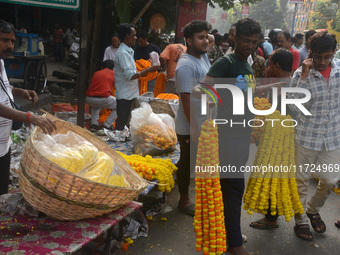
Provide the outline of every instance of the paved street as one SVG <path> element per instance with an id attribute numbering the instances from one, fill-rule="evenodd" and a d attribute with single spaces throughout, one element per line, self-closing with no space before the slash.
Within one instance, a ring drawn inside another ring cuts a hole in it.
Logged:
<path id="1" fill-rule="evenodd" d="M 304 241 L 296 237 L 293 230 L 294 220 L 290 222 L 285 222 L 284 218 L 280 217 L 278 222 L 280 226 L 278 229 L 264 230 L 260 230 L 254 229 L 249 226 L 250 222 L 261 218 L 263 216 L 259 214 L 248 215 L 244 209 L 242 212 L 242 232 L 248 237 L 248 241 L 244 244 L 244 248 L 251 254 L 276 255 L 291 255 L 295 254 L 304 255 L 335 255 L 340 254 L 340 230 L 335 227 L 334 221 L 340 217 L 340 197 L 333 192 L 320 213 L 327 226 L 327 231 L 323 234 L 318 234 L 313 232 L 314 238 L 313 242 Z M 135 255 L 158 255 L 163 254 L 188 255 L 201 254 L 195 251 L 195 238 L 193 226 L 193 217 L 187 216 L 182 213 L 176 208 L 179 197 L 177 188 L 168 195 L 168 203 L 174 210 L 164 215 L 168 221 L 161 221 L 161 215 L 156 216 L 154 220 L 149 222 L 150 227 L 148 238 L 138 238 L 133 245 L 129 246 L 127 253 Z M 256 145 L 251 145 L 251 154 L 247 164 L 251 165 L 255 157 L 256 149 Z M 310 184 L 310 190 L 314 192 L 317 182 L 313 179 Z M 192 180 L 190 188 L 192 200 L 194 198 L 194 181 Z"/>
<path id="2" fill-rule="evenodd" d="M 334 226 L 334 221 L 340 217 L 340 197 L 333 192 L 320 213 L 324 220 L 327 226 L 327 230 L 325 234 L 318 234 L 314 232 L 314 241 L 310 242 L 304 241 L 296 237 L 293 230 L 294 220 L 286 223 L 283 217 L 279 217 L 279 229 L 259 230 L 249 227 L 250 222 L 261 218 L 263 216 L 258 214 L 248 215 L 244 209 L 242 212 L 242 232 L 248 237 L 248 241 L 244 244 L 244 248 L 251 254 L 258 254 L 269 255 L 274 254 L 285 255 L 296 254 L 303 255 L 307 254 L 314 255 L 335 255 L 340 254 L 340 230 Z M 193 218 L 185 215 L 177 210 L 177 204 L 179 197 L 177 186 L 168 196 L 167 202 L 174 210 L 164 215 L 155 216 L 153 221 L 149 221 L 150 228 L 149 235 L 146 239 L 142 237 L 136 240 L 134 244 L 129 247 L 127 252 L 120 252 L 120 254 L 147 255 L 155 255 L 166 254 L 183 255 L 200 254 L 195 251 L 195 238 L 193 226 Z M 40 103 L 32 108 L 29 104 L 24 103 L 26 109 L 38 112 L 39 108 L 51 102 L 52 95 L 43 93 L 40 97 Z M 60 63 L 55 63 L 53 59 L 49 59 L 48 62 L 49 77 L 54 69 L 65 68 L 66 64 Z M 251 145 L 250 156 L 247 165 L 251 165 L 255 157 L 256 149 L 256 145 Z M 195 188 L 193 179 L 190 188 L 192 201 L 194 199 L 194 194 Z M 313 179 L 310 184 L 310 192 L 316 189 L 317 182 Z M 167 221 L 160 221 L 163 216 L 167 218 Z"/>

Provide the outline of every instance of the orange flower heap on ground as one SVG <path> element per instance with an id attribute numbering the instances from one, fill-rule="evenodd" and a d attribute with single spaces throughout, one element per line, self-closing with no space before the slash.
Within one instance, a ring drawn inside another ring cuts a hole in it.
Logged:
<path id="1" fill-rule="evenodd" d="M 206 255 L 219 255 L 226 251 L 226 235 L 224 219 L 224 208 L 220 183 L 219 174 L 217 170 L 219 163 L 218 136 L 216 126 L 215 128 L 212 120 L 207 120 L 203 125 L 198 144 L 195 173 L 196 171 L 196 190 L 195 207 L 194 228 L 196 235 L 196 251 L 202 251 Z"/>
<path id="2" fill-rule="evenodd" d="M 254 108 L 258 110 L 266 110 L 271 108 L 271 105 L 268 100 L 269 99 L 256 97 L 254 99 Z M 251 135 L 251 143 L 255 143 L 256 141 L 260 141 L 264 129 L 264 125 L 261 127 L 253 127 L 253 131 Z M 262 120 L 264 124 L 265 122 L 266 116 L 262 115 L 256 115 L 254 119 L 258 120 Z M 259 126 L 261 125 L 261 121 L 255 121 L 254 126 Z"/>

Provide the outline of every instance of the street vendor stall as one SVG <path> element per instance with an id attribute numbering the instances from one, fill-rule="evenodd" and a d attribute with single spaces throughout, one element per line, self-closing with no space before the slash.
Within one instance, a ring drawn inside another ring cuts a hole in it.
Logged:
<path id="1" fill-rule="evenodd" d="M 125 206 L 113 212 L 97 218 L 77 221 L 67 221 L 65 222 L 54 220 L 48 217 L 36 218 L 38 217 L 23 216 L 13 217 L 8 214 L 0 214 L 0 251 L 6 254 L 13 252 L 16 254 L 71 254 L 77 251 L 98 237 L 118 223 L 125 217 L 129 215 L 141 207 L 142 203 L 130 202 Z M 106 243 L 106 250 L 103 254 L 109 254 L 107 250 L 111 247 Z M 106 242 L 109 242 L 109 237 Z"/>

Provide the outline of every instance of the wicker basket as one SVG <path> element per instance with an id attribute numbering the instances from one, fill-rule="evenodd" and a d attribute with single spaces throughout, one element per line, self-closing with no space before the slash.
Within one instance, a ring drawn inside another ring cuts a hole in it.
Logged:
<path id="1" fill-rule="evenodd" d="M 91 181 L 76 175 L 68 171 L 44 157 L 36 150 L 33 137 L 40 129 L 35 128 L 27 141 L 22 154 L 19 170 L 19 187 L 26 201 L 34 208 L 57 220 L 78 220 L 88 218 L 93 218 L 110 212 L 126 204 L 135 198 L 145 189 L 147 185 L 146 181 L 139 176 L 122 157 L 104 142 L 88 131 L 75 125 L 57 118 L 49 114 L 48 117 L 54 120 L 58 129 L 58 133 L 64 134 L 71 131 L 81 136 L 96 146 L 98 150 L 106 153 L 112 157 L 124 175 L 130 186 L 129 188 L 108 185 Z"/>

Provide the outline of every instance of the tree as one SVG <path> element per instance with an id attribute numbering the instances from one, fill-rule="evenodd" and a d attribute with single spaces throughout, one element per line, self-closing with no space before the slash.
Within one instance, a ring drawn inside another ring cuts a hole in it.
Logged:
<path id="1" fill-rule="evenodd" d="M 251 5 L 249 4 L 254 3 L 261 0 L 205 0 L 211 7 L 215 7 L 216 3 L 218 5 L 225 10 L 228 10 L 234 8 L 235 4 L 246 5 Z"/>
<path id="2" fill-rule="evenodd" d="M 287 11 L 287 6 L 288 0 L 272 1 L 274 0 L 264 0 L 260 2 L 252 5 L 251 5 L 249 17 L 259 22 L 260 25 L 263 30 L 265 29 L 269 29 L 271 30 L 275 28 L 280 28 L 284 30 L 288 29 L 287 28 L 287 25 L 284 20 L 285 15 Z"/>
<path id="3" fill-rule="evenodd" d="M 340 16 L 338 8 L 339 7 L 337 3 L 328 1 L 326 0 L 321 0 L 317 2 L 316 3 L 315 10 L 316 11 L 311 14 L 310 18 L 309 18 L 312 25 L 311 29 L 324 29 L 328 28 L 328 24 L 330 24 L 331 28 L 336 29 L 340 32 L 340 27 L 337 25 L 340 25 L 337 19 Z M 337 13 L 338 11 L 338 15 L 337 17 Z"/>
<path id="4" fill-rule="evenodd" d="M 141 22 L 138 25 L 148 31 L 150 19 L 152 15 L 158 13 L 164 16 L 164 17 L 166 21 L 166 26 L 164 30 L 165 33 L 169 33 L 175 29 L 176 20 L 177 4 L 177 0 L 155 0 L 141 18 Z M 149 0 L 132 0 L 130 9 L 131 11 L 131 16 L 132 18 L 136 16 L 141 11 L 148 1 Z M 126 1 L 124 0 L 119 0 L 122 1 Z"/>

